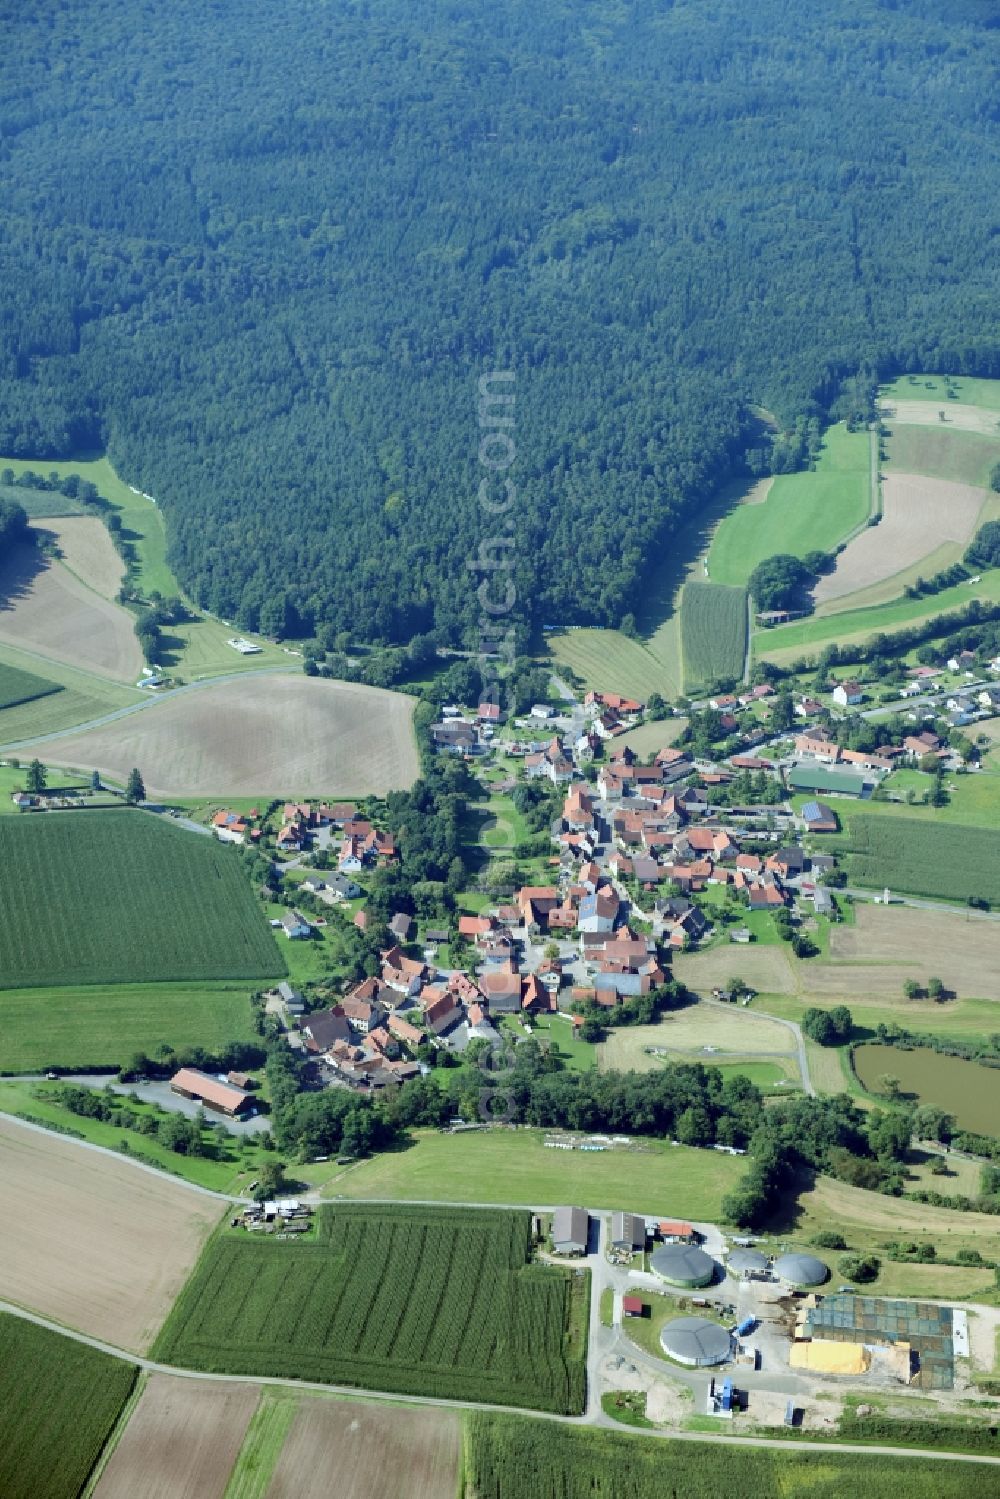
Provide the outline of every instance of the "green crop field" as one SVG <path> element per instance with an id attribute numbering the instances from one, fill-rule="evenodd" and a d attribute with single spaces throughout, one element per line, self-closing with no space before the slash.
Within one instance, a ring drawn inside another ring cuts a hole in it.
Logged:
<path id="1" fill-rule="evenodd" d="M 81 502 L 55 491 L 50 491 L 0 483 L 0 500 L 11 500 L 22 507 L 30 520 L 85 514 L 87 509 Z"/>
<path id="2" fill-rule="evenodd" d="M 324 1195 L 451 1202 L 513 1202 L 532 1206 L 577 1201 L 610 1207 L 623 1200 L 647 1214 L 710 1220 L 720 1218 L 722 1197 L 732 1188 L 744 1169 L 738 1159 L 715 1151 L 641 1141 L 636 1149 L 586 1152 L 546 1149 L 544 1132 L 520 1129 L 487 1131 L 451 1136 L 434 1131 L 414 1131 L 415 1143 L 407 1149 L 380 1154 L 338 1174 L 328 1185 Z M 306 1167 L 303 1174 L 310 1176 L 313 1168 Z"/>
<path id="3" fill-rule="evenodd" d="M 0 710 L 0 746 L 19 744 L 23 741 L 61 731 L 143 699 L 143 693 L 137 689 L 124 687 L 81 670 L 46 659 L 43 663 L 31 653 L 5 645 L 0 650 L 0 669 L 12 668 L 62 689 Z"/>
<path id="4" fill-rule="evenodd" d="M 718 1499 L 722 1495 L 757 1495 L 767 1499 L 895 1499 L 904 1483 L 908 1499 L 964 1499 L 967 1494 L 991 1492 L 996 1469 L 974 1463 L 892 1458 L 873 1453 L 826 1451 L 767 1450 L 659 1438 L 555 1424 L 512 1415 L 475 1412 L 468 1418 L 467 1479 L 478 1499 L 532 1499 L 539 1494 L 564 1499 Z"/>
<path id="5" fill-rule="evenodd" d="M 319 1210 L 316 1238 L 308 1242 L 254 1239 L 244 1231 L 224 1230 L 212 1240 L 156 1341 L 154 1357 L 183 1366 L 239 1374 L 278 1375 L 406 1393 L 529 1406 L 557 1412 L 580 1413 L 584 1406 L 588 1277 L 565 1269 L 529 1264 L 531 1219 L 529 1213 L 340 1204 Z"/>
<path id="6" fill-rule="evenodd" d="M 0 1493 L 4 1499 L 78 1499 L 135 1383 L 137 1367 L 12 1315 L 0 1314 Z"/>
<path id="7" fill-rule="evenodd" d="M 59 684 L 6 664 L 0 662 L 0 712 L 11 707 L 30 702 L 62 690 Z"/>
<path id="8" fill-rule="evenodd" d="M 209 838 L 188 833 L 149 814 L 118 810 L 52 813 L 0 819 L 0 865 L 3 899 L 0 903 L 0 988 L 210 979 L 254 979 L 282 975 L 285 969 L 267 923 L 233 852 Z"/>
<path id="9" fill-rule="evenodd" d="M 715 584 L 691 582 L 685 585 L 682 601 L 681 620 L 684 685 L 688 691 L 700 685 L 710 685 L 721 680 L 742 678 L 745 661 L 748 623 L 746 590 L 742 588 L 727 587 Z"/>
<path id="10" fill-rule="evenodd" d="M 743 585 L 759 562 L 780 552 L 802 557 L 812 550 L 832 551 L 853 530 L 864 523 L 870 511 L 870 439 L 867 431 L 851 433 L 841 423 L 828 429 L 815 470 L 777 476 L 763 504 L 743 504 L 732 510 L 716 531 L 708 557 L 711 581 L 731 585 Z"/>
<path id="11" fill-rule="evenodd" d="M 202 984 L 97 985 L 89 987 L 47 987 L 0 991 L 0 1070 L 14 1074 L 58 1068 L 85 1071 L 120 1067 L 139 1051 L 152 1056 L 163 1042 L 178 1050 L 193 1046 L 216 1052 L 229 1042 L 256 1039 L 247 988 Z"/>
<path id="12" fill-rule="evenodd" d="M 588 688 L 600 691 L 615 691 L 644 701 L 654 690 L 669 698 L 680 692 L 679 670 L 672 670 L 643 642 L 627 637 L 616 630 L 580 628 L 549 636 L 546 643 L 558 669 L 560 664 L 567 666 L 577 674 Z"/>
<path id="13" fill-rule="evenodd" d="M 964 901 L 970 896 L 982 896 L 994 903 L 1000 902 L 1000 840 L 995 832 L 983 828 L 932 823 L 913 817 L 887 817 L 869 813 L 851 813 L 846 842 L 848 883 L 876 887 L 884 886 L 910 894 Z"/>

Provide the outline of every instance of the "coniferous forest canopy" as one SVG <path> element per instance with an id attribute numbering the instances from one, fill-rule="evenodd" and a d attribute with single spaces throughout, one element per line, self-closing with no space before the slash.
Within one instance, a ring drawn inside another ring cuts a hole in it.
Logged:
<path id="1" fill-rule="evenodd" d="M 470 639 L 479 610 L 467 561 L 479 549 L 477 377 L 492 366 L 516 369 L 517 568 L 526 619 L 615 623 L 635 609 L 646 568 L 716 481 L 748 461 L 753 472 L 796 461 L 796 441 L 769 444 L 748 405 L 768 407 L 784 425 L 863 407 L 875 373 L 922 368 L 1000 376 L 997 156 L 1000 139 L 1000 5 L 989 0 L 831 0 L 816 6 L 793 0 L 341 0 L 36 0 L 3 6 L 0 263 L 0 453 L 43 459 L 103 446 L 125 478 L 161 500 L 178 577 L 200 604 L 248 628 L 310 632 L 326 624 L 389 643 L 435 627 L 443 639 Z"/>

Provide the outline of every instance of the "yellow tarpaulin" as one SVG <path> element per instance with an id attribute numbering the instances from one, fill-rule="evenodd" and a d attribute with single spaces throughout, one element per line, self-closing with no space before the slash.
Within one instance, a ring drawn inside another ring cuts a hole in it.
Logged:
<path id="1" fill-rule="evenodd" d="M 790 1352 L 791 1367 L 804 1369 L 819 1373 L 842 1375 L 857 1375 L 867 1372 L 871 1363 L 871 1355 L 864 1345 L 817 1339 L 811 1341 L 793 1343 Z"/>

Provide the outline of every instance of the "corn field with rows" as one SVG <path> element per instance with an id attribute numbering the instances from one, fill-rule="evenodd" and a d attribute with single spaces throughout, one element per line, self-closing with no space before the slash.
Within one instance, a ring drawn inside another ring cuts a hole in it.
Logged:
<path id="1" fill-rule="evenodd" d="M 321 1209 L 318 1237 L 312 1242 L 280 1243 L 250 1239 L 243 1231 L 224 1231 L 212 1241 L 157 1340 L 156 1356 L 172 1363 L 219 1372 L 278 1375 L 385 1390 L 579 1413 L 584 1407 L 587 1302 L 585 1274 L 531 1263 L 529 1213 L 396 1206 L 347 1205 Z"/>

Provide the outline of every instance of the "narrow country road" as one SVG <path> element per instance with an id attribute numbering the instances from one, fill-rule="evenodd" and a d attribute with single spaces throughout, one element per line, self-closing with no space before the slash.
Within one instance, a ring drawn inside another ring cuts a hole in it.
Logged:
<path id="1" fill-rule="evenodd" d="M 572 1426 L 597 1425 L 628 1435 L 631 1429 L 605 1415 L 573 1417 L 489 1403 L 418 1396 L 279 1377 L 214 1373 L 160 1363 L 75 1331 L 11 1303 L 0 1301 L 0 1312 L 15 1316 L 151 1373 L 189 1379 L 305 1391 L 399 1405 L 518 1414 Z M 793 1441 L 760 1437 L 645 1428 L 640 1435 L 660 1439 L 781 1450 L 817 1450 L 829 1453 L 842 1452 L 949 1462 L 977 1463 L 1000 1467 L 1000 1458 L 939 1450 L 801 1440 Z"/>
<path id="2" fill-rule="evenodd" d="M 755 1007 L 753 1013 L 782 1026 L 791 1032 L 794 1038 L 798 1055 L 798 1062 L 804 1090 L 809 1096 L 816 1097 L 816 1091 L 811 1079 L 804 1039 L 800 1026 L 796 1022 L 782 1018 Z M 702 997 L 700 1003 L 732 1012 L 733 1007 L 727 1003 Z M 705 1065 L 711 1065 L 710 1059 Z"/>

